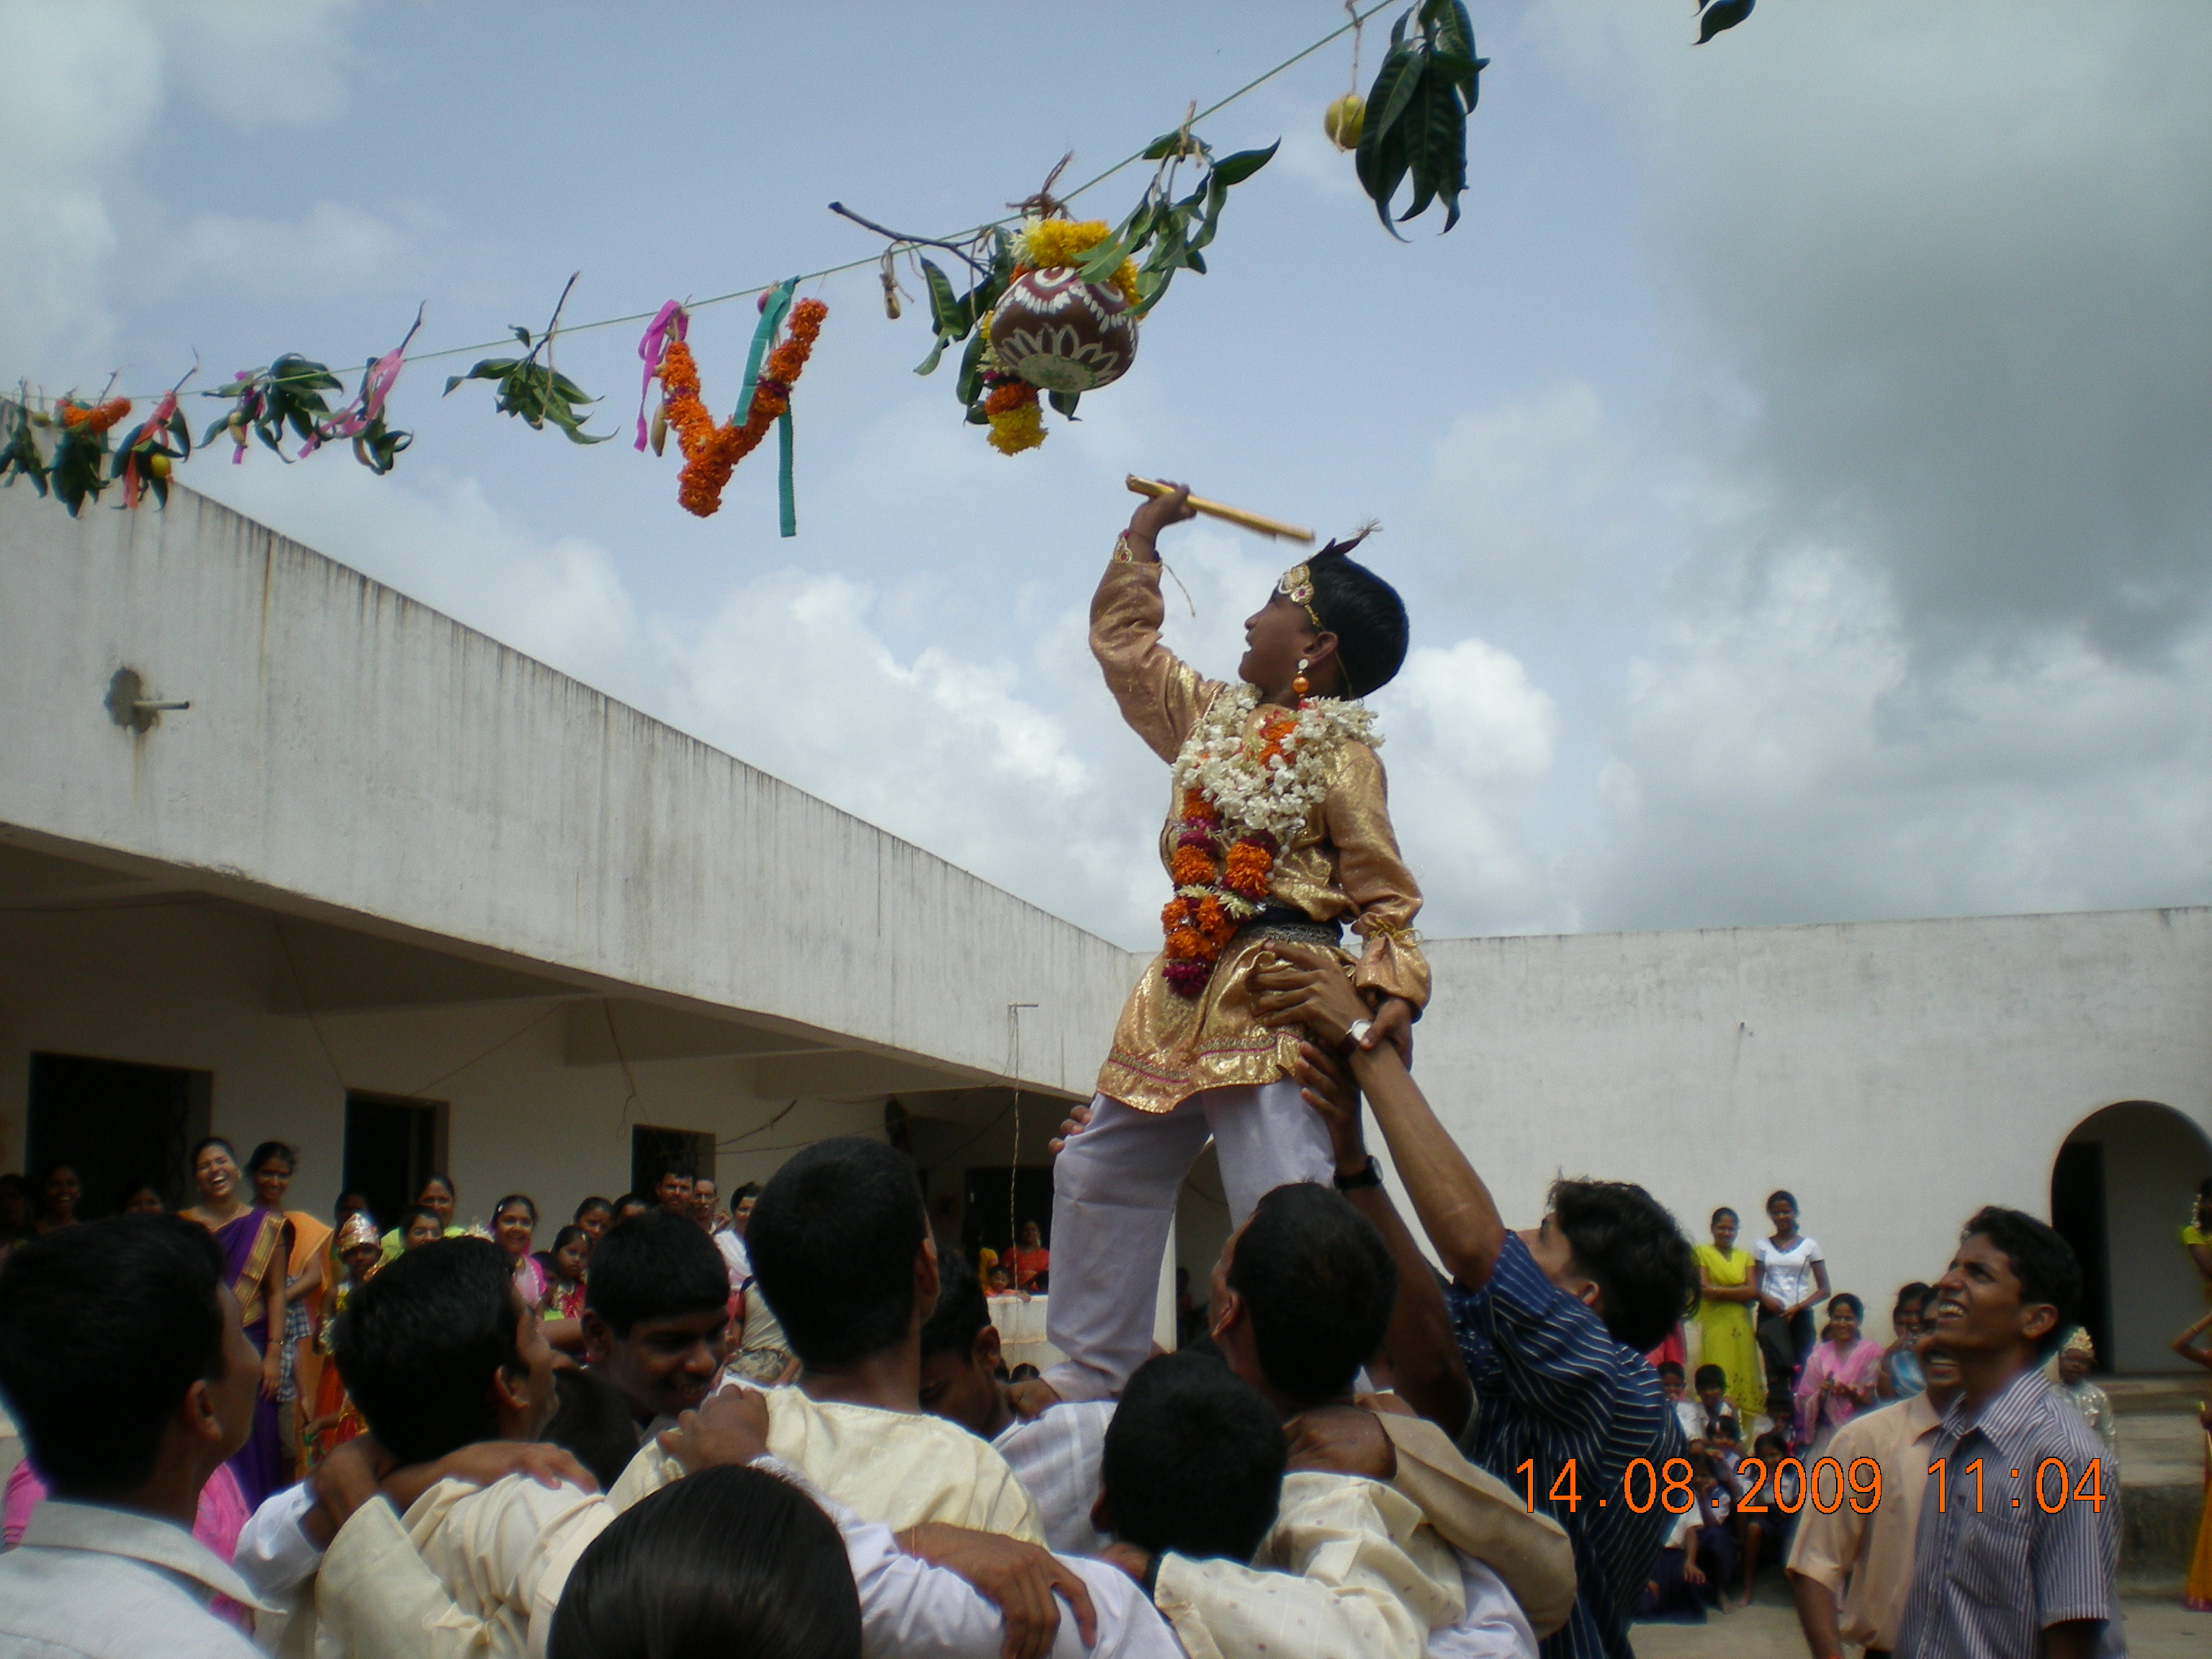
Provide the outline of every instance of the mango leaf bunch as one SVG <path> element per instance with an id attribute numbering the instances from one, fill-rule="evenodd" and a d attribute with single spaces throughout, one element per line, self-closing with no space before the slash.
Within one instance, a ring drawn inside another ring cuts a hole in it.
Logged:
<path id="1" fill-rule="evenodd" d="M 203 397 L 231 400 L 233 408 L 208 425 L 200 441 L 204 447 L 227 434 L 234 443 L 233 462 L 241 461 L 251 440 L 256 438 L 283 459 L 290 460 L 282 447 L 288 430 L 308 448 L 320 441 L 319 432 L 334 414 L 325 394 L 342 390 L 342 382 L 325 364 L 289 352 L 259 371 L 238 371 L 230 385 L 199 393 Z"/>
<path id="2" fill-rule="evenodd" d="M 47 465 L 33 433 L 33 418 L 27 406 L 20 403 L 10 405 L 9 439 L 4 446 L 0 446 L 0 487 L 12 487 L 18 477 L 28 478 L 41 499 L 48 494 Z"/>
<path id="3" fill-rule="evenodd" d="M 599 401 L 537 356 L 551 338 L 550 333 L 534 337 L 529 329 L 515 325 L 512 332 L 528 350 L 524 356 L 481 360 L 465 374 L 447 378 L 446 394 L 468 381 L 486 380 L 495 386 L 495 410 L 521 419 L 534 430 L 543 430 L 549 423 L 562 431 L 573 443 L 586 445 L 601 442 L 612 434 L 591 434 L 582 429 L 590 405 Z"/>
<path id="4" fill-rule="evenodd" d="M 1448 211 L 1443 230 L 1448 233 L 1460 219 L 1459 197 L 1467 186 L 1466 118 L 1477 106 L 1480 73 L 1490 61 L 1477 56 L 1471 21 L 1462 0 L 1422 0 L 1394 23 L 1388 49 L 1368 95 L 1355 158 L 1357 174 L 1390 234 L 1399 236 L 1396 226 L 1419 216 L 1440 198 Z M 1400 188 L 1411 180 L 1411 203 L 1394 222 L 1390 206 Z M 1409 34 L 1409 26 L 1418 21 L 1419 32 Z"/>

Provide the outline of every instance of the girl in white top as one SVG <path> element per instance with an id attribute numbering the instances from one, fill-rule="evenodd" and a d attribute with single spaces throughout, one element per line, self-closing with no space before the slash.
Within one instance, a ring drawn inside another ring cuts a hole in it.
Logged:
<path id="1" fill-rule="evenodd" d="M 1817 1335 L 1813 1310 L 1830 1296 L 1830 1283 L 1824 1255 L 1816 1241 L 1799 1231 L 1797 1200 L 1787 1189 L 1771 1193 L 1765 1206 L 1775 1230 L 1772 1237 L 1756 1241 L 1749 1278 L 1759 1306 L 1758 1340 L 1769 1374 L 1769 1399 L 1787 1398 L 1776 1387 L 1793 1388 L 1796 1376 L 1814 1347 Z"/>

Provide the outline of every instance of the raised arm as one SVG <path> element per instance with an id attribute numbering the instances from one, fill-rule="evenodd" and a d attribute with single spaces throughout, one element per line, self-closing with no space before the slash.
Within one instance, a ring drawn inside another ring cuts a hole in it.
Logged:
<path id="1" fill-rule="evenodd" d="M 1355 1050 L 1350 1059 L 1353 1079 L 1370 1103 L 1419 1223 L 1447 1268 L 1462 1284 L 1474 1289 L 1486 1283 L 1504 1246 L 1505 1227 L 1486 1185 L 1431 1109 L 1395 1048 L 1386 1043 Z M 1334 1048 L 1369 1011 L 1338 963 L 1321 952 L 1286 944 L 1273 947 L 1279 960 L 1254 970 L 1255 1006 L 1269 1024 L 1304 1024 L 1321 1046 Z"/>
<path id="2" fill-rule="evenodd" d="M 2212 1370 L 2212 1348 L 2200 1349 L 2196 1346 L 2197 1340 L 2212 1328 L 2212 1312 L 2185 1329 L 2170 1344 L 2172 1352 L 2184 1358 Z"/>
<path id="3" fill-rule="evenodd" d="M 1346 1196 L 1378 1228 L 1398 1268 L 1399 1285 L 1385 1340 L 1399 1396 L 1455 1439 L 1465 1427 L 1473 1407 L 1473 1393 L 1437 1277 L 1381 1183 L 1351 1188 Z M 1342 1063 L 1309 1042 L 1301 1042 L 1296 1071 L 1305 1099 L 1329 1127 L 1337 1176 L 1348 1178 L 1363 1175 L 1370 1163 L 1362 1133 L 1358 1097 Z"/>
<path id="4" fill-rule="evenodd" d="M 1173 761 L 1199 715 L 1221 686 L 1203 678 L 1165 647 L 1159 636 L 1164 614 L 1155 538 L 1159 529 L 1192 517 L 1186 489 L 1146 501 L 1137 508 L 1093 597 L 1089 643 L 1126 720 L 1162 760 Z"/>

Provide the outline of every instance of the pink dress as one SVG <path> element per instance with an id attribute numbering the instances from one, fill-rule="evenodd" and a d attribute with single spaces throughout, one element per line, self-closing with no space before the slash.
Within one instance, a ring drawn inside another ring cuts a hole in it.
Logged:
<path id="1" fill-rule="evenodd" d="M 1832 1382 L 1863 1390 L 1871 1390 L 1878 1376 L 1884 1349 L 1878 1344 L 1860 1337 L 1846 1354 L 1832 1341 L 1819 1343 L 1809 1357 L 1796 1389 L 1799 1443 L 1822 1450 L 1836 1431 L 1863 1408 L 1855 1399 L 1820 1392 L 1823 1383 Z"/>

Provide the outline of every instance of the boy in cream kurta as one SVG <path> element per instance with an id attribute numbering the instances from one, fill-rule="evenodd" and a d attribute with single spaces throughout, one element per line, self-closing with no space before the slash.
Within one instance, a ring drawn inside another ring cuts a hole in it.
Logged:
<path id="1" fill-rule="evenodd" d="M 939 1262 L 910 1164 L 883 1142 L 842 1137 L 814 1144 L 790 1158 L 760 1193 L 749 1224 L 747 1244 L 760 1288 L 777 1311 L 801 1369 L 796 1383 L 766 1391 L 768 1449 L 861 1518 L 900 1528 L 939 1521 L 1042 1544 L 1042 1533 L 1035 1504 L 999 1453 L 954 1425 L 921 1411 L 921 1332 L 939 1297 Z M 681 1476 L 681 1464 L 649 1438 L 609 1494 L 618 1510 Z"/>
<path id="2" fill-rule="evenodd" d="M 1174 793 L 1160 848 L 1169 875 L 1164 949 L 1146 970 L 1122 1012 L 1084 1131 L 1069 1139 L 1055 1166 L 1050 1340 L 1067 1358 L 1048 1371 L 1035 1403 L 1112 1397 L 1149 1351 L 1154 1281 L 1181 1182 L 1210 1135 L 1218 1147 L 1232 1226 L 1241 1224 L 1261 1194 L 1290 1181 L 1328 1181 L 1332 1170 L 1327 1131 L 1304 1104 L 1293 1073 L 1297 1036 L 1261 1025 L 1244 984 L 1246 971 L 1273 939 L 1291 939 L 1336 951 L 1374 1012 L 1361 1040 L 1407 1045 L 1430 981 L 1412 929 L 1421 894 L 1398 854 L 1370 715 L 1355 700 L 1389 683 L 1405 659 L 1407 622 L 1396 593 L 1334 544 L 1286 573 L 1248 629 L 1237 684 L 1206 679 L 1164 647 L 1156 532 L 1191 515 L 1183 491 L 1139 506 L 1092 601 L 1091 644 L 1127 721 L 1171 769 Z M 1356 957 L 1343 943 L 1347 925 L 1358 941 Z"/>

